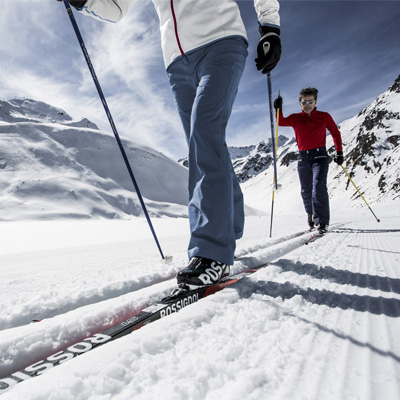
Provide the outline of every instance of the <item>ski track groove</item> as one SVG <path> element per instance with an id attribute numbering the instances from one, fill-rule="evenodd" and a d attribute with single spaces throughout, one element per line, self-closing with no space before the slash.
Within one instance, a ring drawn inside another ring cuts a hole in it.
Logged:
<path id="1" fill-rule="evenodd" d="M 332 311 L 336 314 L 334 326 L 341 336 L 332 338 L 331 350 L 325 367 L 323 370 L 323 377 L 320 381 L 319 389 L 313 398 L 337 398 L 338 393 L 342 393 L 347 398 L 352 398 L 352 385 L 360 376 L 365 376 L 365 373 L 369 373 L 368 368 L 368 364 L 360 361 L 360 356 L 365 358 L 365 351 L 361 351 L 361 356 L 359 353 L 359 349 L 350 339 L 349 332 L 354 332 L 354 327 L 359 325 L 358 317 L 361 314 L 352 307 L 343 311 L 332 303 L 333 308 Z M 362 252 L 358 251 L 354 255 L 351 271 L 355 273 L 357 278 L 356 282 L 351 282 L 350 275 L 344 273 L 344 280 L 334 283 L 335 287 L 333 291 L 342 295 L 343 299 L 351 299 L 352 296 L 359 294 L 359 281 L 362 276 Z M 343 271 L 347 271 L 350 266 L 345 264 L 340 252 L 334 251 L 340 246 L 352 240 L 350 232 L 335 242 L 335 248 L 333 252 L 338 264 L 343 266 Z M 332 374 L 335 374 L 335 390 L 330 393 L 325 392 L 325 383 L 332 381 Z M 362 398 L 367 400 L 369 390 L 365 385 L 361 385 L 363 392 Z M 369 313 L 362 313 L 365 317 L 369 324 Z M 362 325 L 361 330 L 363 331 L 365 327 Z M 327 260 L 329 262 L 332 257 Z"/>
<path id="2" fill-rule="evenodd" d="M 384 303 L 381 301 L 381 315 L 377 316 L 373 316 L 368 319 L 370 336 L 370 342 L 379 344 L 379 348 L 383 351 L 381 355 L 374 352 L 369 351 L 371 360 L 369 365 L 379 365 L 380 367 L 376 368 L 378 376 L 370 375 L 370 382 L 377 380 L 381 382 L 386 382 L 385 386 L 389 385 L 393 387 L 390 391 L 398 391 L 398 385 L 395 384 L 396 381 L 394 372 L 396 369 L 396 362 L 393 357 L 389 357 L 392 368 L 388 369 L 383 360 L 384 355 L 390 353 L 389 348 L 395 348 L 388 324 L 388 318 L 384 318 L 383 315 L 387 315 L 391 310 L 385 310 Z M 385 239 L 387 235 L 385 233 L 380 236 L 368 234 L 366 236 L 366 247 L 370 248 L 374 259 L 374 271 L 367 271 L 372 275 L 377 270 L 386 269 L 386 282 L 378 278 L 376 286 L 372 283 L 369 287 L 376 288 L 376 296 L 385 297 L 391 295 L 390 297 L 397 297 L 393 291 L 389 292 L 387 287 L 384 283 L 389 284 L 389 270 L 391 263 L 387 261 L 387 256 L 384 251 L 385 245 Z M 371 385 L 372 398 L 378 398 L 382 393 L 376 389 L 376 385 Z M 374 323 L 371 323 L 372 319 L 379 320 Z M 393 379 L 387 379 L 391 374 Z M 368 256 L 364 254 L 364 258 Z M 398 306 L 397 311 L 398 314 Z"/>
<path id="3" fill-rule="evenodd" d="M 351 395 L 351 391 L 355 380 L 359 381 L 363 377 L 369 376 L 368 383 L 361 381 L 358 386 L 363 390 L 362 399 L 375 399 L 383 394 L 382 379 L 385 380 L 383 375 L 379 380 L 376 373 L 387 367 L 381 358 L 385 356 L 385 349 L 390 348 L 391 344 L 386 316 L 389 311 L 385 307 L 384 299 L 388 297 L 386 292 L 382 290 L 382 280 L 377 273 L 386 264 L 377 253 L 376 248 L 382 248 L 383 244 L 378 236 L 365 232 L 359 236 L 355 246 L 356 250 L 354 256 L 351 270 L 356 273 L 357 279 L 355 283 L 355 295 L 367 295 L 365 310 L 359 311 L 351 310 L 352 317 L 348 319 L 349 331 L 353 330 L 358 346 L 346 342 L 348 349 L 347 360 L 354 360 L 343 364 L 351 366 L 347 374 L 350 378 L 342 389 L 342 393 Z M 381 368 L 375 368 L 373 373 L 370 366 L 383 364 Z M 395 367 L 395 360 L 391 357 L 391 364 Z M 375 380 L 378 385 L 372 385 Z M 378 265 L 383 261 L 383 266 Z M 363 267 L 367 265 L 374 267 Z"/>
<path id="4" fill-rule="evenodd" d="M 291 385 L 287 385 L 288 388 L 298 388 L 303 385 L 304 380 L 302 379 L 302 375 L 305 371 L 316 370 L 315 358 L 319 358 L 324 359 L 316 350 L 315 344 L 319 341 L 319 334 L 317 329 L 313 326 L 305 323 L 304 321 L 298 320 L 296 324 L 304 324 L 305 328 L 310 332 L 306 336 L 302 338 L 300 343 L 298 344 L 300 348 L 299 352 L 303 353 L 302 361 L 298 364 L 296 373 L 294 377 L 295 384 Z M 293 341 L 293 345 L 298 342 L 298 338 L 297 334 L 292 334 L 292 336 L 288 338 Z M 287 395 L 283 398 L 294 398 L 295 394 L 291 392 L 288 397 Z M 316 382 L 314 380 L 314 386 L 312 392 L 315 392 Z M 310 388 L 309 381 L 307 384 L 308 388 Z M 320 349 L 320 346 L 317 347 Z"/>
<path id="5" fill-rule="evenodd" d="M 149 276 L 140 277 L 134 280 L 127 280 L 112 282 L 102 287 L 97 287 L 94 293 L 91 294 L 84 291 L 74 293 L 73 297 L 64 295 L 56 307 L 53 307 L 45 301 L 39 302 L 33 302 L 34 306 L 30 300 L 25 304 L 19 303 L 20 311 L 8 321 L 0 319 L 0 331 L 23 326 L 31 323 L 33 319 L 41 320 L 56 317 L 84 307 L 120 297 L 129 293 L 136 292 L 169 280 L 173 279 L 178 271 L 185 262 L 183 258 L 174 262 L 170 272 L 167 276 L 162 276 L 156 273 L 149 280 Z M 275 239 L 273 239 L 266 245 L 262 242 L 256 244 L 248 247 L 238 253 L 238 257 L 242 257 L 247 255 L 262 248 L 268 249 L 305 234 L 308 231 L 303 231 Z"/>
<path id="6" fill-rule="evenodd" d="M 130 293 L 136 292 L 158 284 L 174 278 L 177 273 L 173 272 L 165 277 L 155 276 L 150 280 L 145 276 L 135 280 L 124 282 L 111 283 L 105 286 L 97 288 L 97 292 L 90 295 L 82 291 L 74 294 L 74 298 L 70 302 L 59 303 L 58 307 L 50 308 L 43 303 L 38 305 L 37 302 L 33 308 L 31 304 L 19 305 L 24 308 L 19 314 L 7 321 L 2 321 L 0 330 L 9 329 L 26 325 L 32 322 L 33 318 L 41 320 L 56 317 L 81 308 L 120 297 Z"/>
<path id="7" fill-rule="evenodd" d="M 389 354 L 391 348 L 396 348 L 393 333 L 389 328 L 388 322 L 388 318 L 379 318 L 381 321 L 371 325 L 371 318 L 368 318 L 371 343 L 378 343 L 383 353 Z M 386 270 L 387 282 L 390 288 L 389 275 L 395 277 L 396 273 L 391 263 L 387 261 L 387 256 L 383 250 L 378 249 L 385 249 L 385 240 L 386 234 L 382 234 L 382 238 L 376 235 L 367 235 L 368 247 L 378 250 L 372 250 L 375 259 L 373 264 L 378 269 L 382 268 L 386 266 Z M 400 399 L 399 387 L 396 383 L 396 377 L 394 371 L 396 371 L 396 362 L 393 357 L 389 357 L 392 368 L 387 368 L 382 362 L 383 354 L 370 353 L 372 359 L 371 363 L 382 366 L 377 368 L 380 381 L 386 381 L 386 385 L 392 386 L 391 391 L 396 391 Z M 375 385 L 371 385 L 372 393 L 371 398 L 379 398 L 382 392 L 378 392 Z M 387 287 L 382 288 L 382 285 L 377 285 L 378 289 L 377 291 L 379 296 L 383 296 L 388 293 Z M 377 377 L 370 374 L 370 382 L 373 382 Z M 395 297 L 399 296 L 392 290 L 390 294 Z M 386 313 L 382 302 L 382 314 Z M 378 258 L 378 251 L 383 253 Z M 378 265 L 382 262 L 382 266 Z M 378 283 L 383 281 L 378 280 Z M 396 311 L 398 312 L 398 306 Z"/>
<path id="8" fill-rule="evenodd" d="M 336 399 L 339 393 L 345 394 L 346 398 L 377 399 L 385 388 L 384 382 L 393 386 L 387 393 L 400 392 L 396 379 L 385 379 L 385 369 L 391 375 L 384 358 L 391 355 L 387 349 L 396 348 L 388 326 L 387 316 L 389 312 L 383 300 L 399 296 L 392 290 L 388 292 L 389 276 L 393 276 L 393 266 L 384 258 L 385 238 L 381 238 L 366 232 L 358 236 L 358 240 L 354 244 L 354 234 L 350 232 L 338 233 L 336 239 L 333 232 L 309 246 L 315 250 L 305 255 L 305 259 L 319 265 L 329 265 L 330 263 L 343 266 L 343 271 L 338 270 L 338 279 L 330 279 L 329 275 L 322 277 L 331 281 L 328 286 L 332 288 L 332 295 L 327 295 L 327 304 L 332 306 L 331 320 L 335 320 L 327 325 L 328 332 L 315 333 L 308 345 L 309 356 L 296 369 L 301 371 L 315 369 L 313 383 L 303 383 L 302 375 L 295 386 L 300 390 L 290 396 L 301 394 L 303 399 Z M 338 250 L 343 244 L 356 247 L 351 260 L 345 259 Z M 356 308 L 350 304 L 342 304 L 343 310 L 335 304 L 335 293 L 339 294 L 343 293 L 343 303 L 349 299 L 353 302 L 359 302 Z M 324 246 L 330 246 L 333 256 L 321 261 L 318 253 Z M 333 372 L 337 386 L 328 393 L 326 391 L 327 383 L 331 382 Z M 319 355 L 325 364 L 318 371 L 313 362 Z M 376 376 L 376 368 L 370 369 L 374 363 L 382 364 L 382 372 Z M 319 284 L 311 277 L 306 284 L 312 287 Z M 390 363 L 395 371 L 397 367 L 396 359 L 392 355 Z M 354 390 L 354 382 L 358 383 L 358 392 Z M 324 313 L 324 307 L 319 306 L 319 313 Z M 386 272 L 382 277 L 377 271 Z M 305 313 L 304 318 L 313 318 Z M 361 303 L 366 300 L 366 304 L 360 307 Z M 330 351 L 324 352 L 324 348 Z M 376 385 L 371 384 L 375 381 Z"/>
<path id="9" fill-rule="evenodd" d="M 353 395 L 352 390 L 355 381 L 361 380 L 361 382 L 357 382 L 357 386 L 361 387 L 363 392 L 360 398 L 370 399 L 369 393 L 370 379 L 368 379 L 368 385 L 363 384 L 362 377 L 370 376 L 370 365 L 366 361 L 370 359 L 370 351 L 366 348 L 361 348 L 349 340 L 346 340 L 345 347 L 347 351 L 345 365 L 347 370 L 343 377 L 342 389 L 339 393 L 348 394 L 349 399 Z M 371 333 L 369 329 L 370 323 L 371 315 L 367 310 L 362 312 L 357 311 L 353 308 L 346 313 L 341 313 L 342 318 L 347 314 L 347 321 L 343 321 L 346 326 L 345 333 L 347 337 L 349 332 L 353 332 L 353 336 L 360 336 L 356 339 L 367 344 L 371 337 Z M 359 283 L 363 276 L 364 270 L 363 266 L 365 265 L 363 258 L 365 257 L 363 252 L 357 249 L 351 270 L 357 274 L 355 284 L 351 282 L 346 282 L 345 289 L 345 293 L 359 295 L 362 287 Z M 352 240 L 350 234 L 347 239 Z M 346 376 L 351 378 L 346 380 Z M 365 336 L 364 341 L 362 336 Z"/>
<path id="10" fill-rule="evenodd" d="M 326 325 L 328 332 L 320 332 L 319 335 L 327 335 L 329 344 L 327 354 L 324 358 L 324 367 L 319 370 L 321 374 L 310 399 L 322 399 L 336 398 L 337 393 L 346 393 L 346 379 L 349 374 L 348 368 L 351 357 L 352 350 L 352 346 L 350 341 L 341 337 L 336 337 L 332 331 L 332 326 L 339 330 L 339 333 L 346 337 L 354 322 L 354 316 L 356 312 L 354 309 L 343 311 L 335 305 L 335 293 L 342 293 L 349 296 L 353 294 L 352 287 L 345 282 L 332 282 L 331 286 L 334 287 L 328 297 L 326 302 L 328 305 L 319 309 L 320 314 L 331 314 Z M 345 242 L 349 235 L 348 233 L 344 238 L 329 241 L 332 243 L 324 243 L 324 245 L 333 247 L 331 254 L 339 254 L 333 258 L 340 258 L 340 252 L 334 251 Z M 327 383 L 332 381 L 332 374 L 335 374 L 335 388 L 329 393 L 326 392 Z M 331 255 L 322 265 L 329 263 L 332 257 Z M 315 349 L 315 353 L 321 351 L 320 349 Z M 332 309 L 325 309 L 331 305 Z M 336 321 L 332 324 L 331 320 Z M 324 318 L 319 319 L 324 321 Z"/>
<path id="11" fill-rule="evenodd" d="M 325 386 L 325 371 L 328 371 L 330 361 L 329 352 L 332 347 L 333 339 L 333 334 L 321 331 L 313 324 L 309 322 L 313 335 L 308 344 L 308 347 L 305 351 L 308 357 L 304 357 L 304 363 L 301 367 L 302 374 L 298 374 L 298 382 L 290 388 L 296 388 L 296 393 L 291 392 L 290 395 L 284 398 L 296 398 L 297 394 L 300 393 L 304 395 L 302 398 L 306 398 L 315 399 L 320 398 L 319 394 Z M 312 384 L 307 380 L 308 371 L 313 371 L 314 378 Z M 324 312 L 323 310 L 319 310 L 318 313 Z"/>
<path id="12" fill-rule="evenodd" d="M 298 319 L 299 330 L 308 330 L 308 335 L 302 335 L 301 342 L 291 329 L 289 336 L 285 333 L 285 340 L 290 341 L 290 347 L 295 348 L 297 353 L 302 353 L 304 357 L 299 357 L 302 361 L 294 366 L 290 375 L 284 380 L 283 389 L 272 398 L 277 399 L 285 399 L 296 398 L 301 393 L 303 399 L 310 399 L 323 398 L 318 394 L 324 391 L 325 383 L 331 381 L 324 376 L 329 369 L 330 355 L 330 350 L 335 340 L 332 332 L 321 330 L 318 325 L 312 322 L 314 314 L 324 314 L 328 311 L 325 306 L 314 303 L 312 299 L 312 293 L 305 290 L 301 295 L 304 299 L 305 304 L 304 309 L 307 310 L 301 318 L 291 311 L 292 317 Z M 304 276 L 290 276 L 288 280 L 291 282 L 299 281 L 295 284 L 304 289 L 321 284 L 321 279 L 317 279 L 312 274 Z M 308 252 L 318 256 L 318 249 L 327 246 L 329 235 L 308 246 Z M 318 376 L 312 383 L 302 376 L 308 374 L 310 370 L 314 370 L 313 377 Z M 341 314 L 339 310 L 334 308 L 332 312 L 337 322 Z M 277 280 L 282 283 L 282 280 L 285 280 L 285 276 L 279 277 L 278 275 Z M 341 246 L 339 242 L 334 242 L 335 247 Z M 296 393 L 291 392 L 293 388 L 296 388 Z M 289 275 L 294 272 L 290 268 Z M 296 382 L 290 385 L 291 380 Z M 285 301 L 282 306 L 285 307 Z M 304 324 L 304 328 L 300 327 Z"/>

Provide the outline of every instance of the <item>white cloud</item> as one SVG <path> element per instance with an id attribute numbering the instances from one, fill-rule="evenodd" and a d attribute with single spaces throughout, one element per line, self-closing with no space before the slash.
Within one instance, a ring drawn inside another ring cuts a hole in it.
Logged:
<path id="1" fill-rule="evenodd" d="M 154 147 L 174 157 L 186 155 L 186 144 L 163 63 L 158 27 L 158 20 L 151 1 L 138 3 L 127 17 L 118 24 L 102 23 L 74 12 L 78 24 L 119 132 L 140 142 Z M 2 38 L 0 45 L 0 57 L 2 68 L 0 79 L 0 97 L 6 99 L 17 97 L 27 97 L 43 101 L 62 108 L 76 118 L 87 117 L 105 130 L 111 131 L 108 121 L 63 4 L 55 1 L 7 1 L 2 6 L 0 33 Z"/>
<path id="2" fill-rule="evenodd" d="M 288 2 L 281 5 L 282 25 L 283 55 L 278 67 L 273 72 L 273 97 L 280 88 L 284 101 L 285 114 L 299 111 L 297 101 L 298 91 L 305 86 L 314 85 L 320 88 L 320 107 L 332 113 L 337 122 L 354 115 L 354 108 L 384 92 L 398 74 L 398 20 L 393 2 L 362 2 L 359 6 L 351 1 L 352 15 L 347 9 L 351 6 L 332 1 L 323 6 L 318 2 Z M 157 16 L 151 0 L 142 0 L 137 2 L 127 17 L 118 24 L 102 23 L 74 12 L 90 55 L 120 134 L 156 148 L 176 158 L 186 156 L 186 143 L 162 60 Z M 76 118 L 85 116 L 104 129 L 110 131 L 109 125 L 63 4 L 54 0 L 1 0 L 0 25 L 0 98 L 27 97 L 43 101 L 62 108 Z M 266 78 L 256 70 L 253 61 L 258 35 L 252 1 L 239 1 L 249 34 L 249 56 L 228 131 L 228 143 L 255 144 L 269 136 L 268 96 Z M 334 13 L 329 20 L 318 18 L 319 13 L 326 14 L 327 7 Z M 359 18 L 356 22 L 352 16 L 356 12 Z M 337 23 L 339 19 L 342 23 L 338 32 Z M 329 32 L 335 32 L 331 41 Z M 359 23 L 366 20 L 369 24 Z"/>

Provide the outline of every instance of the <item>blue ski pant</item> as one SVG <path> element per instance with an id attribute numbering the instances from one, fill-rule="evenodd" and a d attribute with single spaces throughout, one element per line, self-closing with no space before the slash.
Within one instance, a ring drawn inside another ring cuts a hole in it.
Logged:
<path id="1" fill-rule="evenodd" d="M 298 171 L 301 188 L 301 194 L 306 213 L 313 215 L 315 223 L 329 224 L 330 215 L 329 202 L 329 198 L 327 188 L 327 177 L 329 166 L 329 157 L 324 147 L 299 152 Z"/>
<path id="2" fill-rule="evenodd" d="M 247 43 L 242 37 L 234 37 L 219 40 L 195 50 L 176 60 L 168 67 L 167 71 L 185 133 L 188 146 L 189 179 L 188 183 L 189 195 L 188 210 L 190 226 L 190 239 L 188 247 L 188 257 L 200 256 L 231 265 L 233 264 L 236 241 L 242 236 L 244 227 L 244 209 L 243 196 L 233 167 L 225 140 L 227 125 L 243 71 L 247 54 Z"/>

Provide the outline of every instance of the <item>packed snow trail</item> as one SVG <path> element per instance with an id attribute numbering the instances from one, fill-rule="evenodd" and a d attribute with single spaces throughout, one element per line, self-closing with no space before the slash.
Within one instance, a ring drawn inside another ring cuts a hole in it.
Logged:
<path id="1" fill-rule="evenodd" d="M 37 378 L 24 382 L 2 395 L 2 399 L 162 399 L 261 399 L 398 399 L 400 395 L 400 319 L 400 273 L 399 268 L 400 218 L 398 207 L 377 209 L 382 222 L 378 224 L 365 216 L 364 210 L 356 210 L 337 216 L 329 234 L 308 246 L 301 246 L 286 255 L 277 255 L 273 264 L 239 283 L 138 331 L 60 366 Z M 126 304 L 148 299 L 157 285 L 169 285 L 167 281 L 119 297 L 85 306 L 34 325 L 22 326 L 4 330 L 0 334 L 3 366 L 11 361 L 2 354 L 18 354 L 18 359 L 36 351 L 38 343 L 24 341 L 22 333 L 38 329 L 36 338 L 45 342 L 42 330 L 53 333 L 58 345 L 70 334 L 93 324 Z M 259 259 L 266 257 L 258 243 L 265 242 L 269 218 L 256 218 L 248 223 L 250 230 L 239 244 L 238 255 L 246 253 L 250 247 Z M 294 232 L 295 218 L 277 217 L 276 243 L 284 236 Z M 6 304 L 18 301 L 18 288 L 29 280 L 29 269 L 6 295 L 1 295 Z M 110 277 L 102 268 L 101 259 L 91 254 L 93 264 L 98 262 L 99 276 L 103 275 L 103 285 Z M 180 248 L 171 236 L 166 244 L 172 248 Z M 80 290 L 91 282 L 82 283 L 77 279 L 74 285 Z M 46 278 L 57 288 L 57 277 L 51 275 Z M 74 319 L 79 313 L 84 321 Z M 32 253 L 25 256 L 31 260 Z"/>
<path id="2" fill-rule="evenodd" d="M 50 321 L 39 319 L 42 323 L 37 327 L 29 326 L 29 331 L 21 330 L 21 337 L 16 333 L 13 337 L 14 343 L 23 341 L 35 345 L 35 351 L 28 353 L 24 348 L 21 355 L 19 350 L 11 346 L 12 354 L 8 354 L 9 344 L 7 340 L 4 348 L 0 347 L 3 358 L 9 361 L 0 370 L 0 376 L 5 376 L 37 363 L 50 356 L 109 328 L 114 325 L 126 320 L 135 315 L 146 307 L 160 300 L 171 293 L 172 289 L 176 287 L 175 274 L 180 269 L 175 267 L 174 279 L 171 279 L 165 266 L 163 279 L 156 273 L 157 280 L 152 273 L 147 276 L 147 280 L 140 277 L 139 282 L 134 285 L 129 282 L 132 292 L 125 296 L 121 294 L 118 299 L 119 303 L 125 297 L 129 299 L 116 308 L 111 300 L 114 292 L 109 293 L 102 288 L 103 295 L 109 295 L 109 301 L 105 301 L 92 307 L 83 307 L 87 304 L 81 304 L 77 311 L 68 316 L 69 322 L 64 323 L 64 328 L 69 332 L 69 336 L 65 336 L 61 342 L 59 338 L 59 332 L 44 328 Z M 231 269 L 231 275 L 268 263 L 278 256 L 284 255 L 303 245 L 316 236 L 316 232 L 301 231 L 297 233 L 285 236 L 271 241 L 267 246 L 263 240 L 259 245 L 254 244 L 244 252 L 240 252 L 235 264 Z M 23 304 L 24 315 L 33 308 L 29 306 L 32 299 L 29 299 L 27 304 Z M 49 312 L 43 313 L 57 315 L 63 308 L 59 306 Z M 33 307 L 36 311 L 45 308 L 42 304 L 35 303 Z M 99 295 L 89 297 L 86 301 L 95 302 Z M 70 308 L 77 303 L 76 299 L 69 304 Z M 94 323 L 96 319 L 103 322 L 99 324 Z M 76 321 L 81 321 L 78 329 Z M 78 295 L 78 300 L 85 296 Z M 62 302 L 64 308 L 68 307 Z M 59 319 L 63 320 L 62 314 Z"/>

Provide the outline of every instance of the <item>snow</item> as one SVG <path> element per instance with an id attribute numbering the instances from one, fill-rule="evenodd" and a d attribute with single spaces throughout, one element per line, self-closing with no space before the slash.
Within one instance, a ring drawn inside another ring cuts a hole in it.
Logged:
<path id="1" fill-rule="evenodd" d="M 385 119 L 377 120 L 372 129 L 378 140 L 365 160 L 367 167 L 346 159 L 346 166 L 381 222 L 377 221 L 339 167 L 332 162 L 328 178 L 332 218 L 329 235 L 304 247 L 304 240 L 312 234 L 297 235 L 307 228 L 295 163 L 278 164 L 278 183 L 283 186 L 274 196 L 273 237 L 269 237 L 273 168 L 268 168 L 242 184 L 246 207 L 246 233 L 238 244 L 233 272 L 268 262 L 268 266 L 249 277 L 170 316 L 62 364 L 33 379 L 18 384 L 2 395 L 1 399 L 26 400 L 180 399 L 365 400 L 398 400 L 400 396 L 400 251 L 400 198 L 397 190 L 399 149 L 397 143 L 399 94 L 393 91 L 384 94 L 357 116 L 343 123 L 341 127 L 347 155 L 360 146 L 356 137 L 367 117 L 370 123 L 379 110 Z M 168 264 L 162 261 L 121 160 L 114 138 L 86 119 L 74 120 L 63 110 L 31 99 L 0 101 L 0 307 L 0 379 L 14 373 L 134 315 L 172 291 L 176 274 L 186 263 L 189 223 L 187 217 L 187 169 L 157 151 L 129 140 L 124 140 L 127 152 L 164 253 L 173 256 L 173 262 Z M 278 159 L 295 150 L 295 142 L 279 143 Z M 250 156 L 254 148 L 232 149 L 236 157 Z"/>
<path id="2" fill-rule="evenodd" d="M 377 223 L 368 208 L 344 209 L 333 201 L 330 234 L 307 246 L 295 234 L 307 228 L 303 212 L 275 216 L 272 239 L 269 235 L 269 217 L 247 217 L 245 236 L 238 242 L 234 271 L 270 260 L 270 265 L 236 284 L 130 334 L 57 366 L 40 376 L 18 384 L 2 395 L 2 399 L 58 399 L 275 399 L 400 399 L 400 274 L 399 270 L 400 216 L 399 202 L 372 205 L 381 222 Z M 135 218 L 129 221 L 37 221 L 4 223 L 1 231 L 0 288 L 0 376 L 4 377 L 129 317 L 169 292 L 175 284 L 175 273 L 185 264 L 188 235 L 188 220 L 178 218 L 158 218 L 153 221 L 164 252 L 174 257 L 171 264 L 162 263 L 144 218 Z M 33 324 L 31 319 L 42 319 Z"/>

